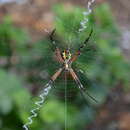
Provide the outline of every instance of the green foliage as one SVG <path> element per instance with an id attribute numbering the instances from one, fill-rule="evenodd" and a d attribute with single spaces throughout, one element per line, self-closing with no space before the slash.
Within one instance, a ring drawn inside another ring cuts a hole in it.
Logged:
<path id="1" fill-rule="evenodd" d="M 1 101 L 0 107 L 1 105 L 0 110 L 1 108 L 0 112 L 3 114 L 7 114 L 12 110 L 13 104 L 14 94 L 16 94 L 17 90 L 22 86 L 20 86 L 21 84 L 17 81 L 16 77 L 12 76 L 13 75 L 8 75 L 7 73 L 2 70 L 0 70 L 0 81 L 1 85 L 0 98 L 1 96 L 0 101 L 1 99 L 0 103 Z M 5 82 L 5 78 L 6 80 L 9 82 Z"/>
<path id="2" fill-rule="evenodd" d="M 69 46 L 72 50 L 72 54 L 80 46 L 89 34 L 92 27 L 94 32 L 87 46 L 83 51 L 81 55 L 77 61 L 73 64 L 73 68 L 77 71 L 78 76 L 83 84 L 91 94 L 93 96 L 98 100 L 98 103 L 94 103 L 88 96 L 87 98 L 89 103 L 95 106 L 99 106 L 103 104 L 106 100 L 107 95 L 111 88 L 116 86 L 121 81 L 123 85 L 128 90 L 130 81 L 129 76 L 130 65 L 125 59 L 119 46 L 119 39 L 120 33 L 117 26 L 111 11 L 107 4 L 103 4 L 96 8 L 93 13 L 89 18 L 88 28 L 81 33 L 76 33 L 80 27 L 80 23 L 83 18 L 82 12 L 86 10 L 81 8 L 72 6 L 66 7 L 63 5 L 55 5 L 53 9 L 56 16 L 55 22 L 56 30 L 56 38 L 58 46 L 63 47 L 67 47 Z M 29 38 L 26 32 L 19 28 L 14 26 L 9 17 L 6 17 L 0 27 L 0 59 L 2 62 L 4 56 L 8 59 L 7 62 L 13 61 L 12 58 L 15 54 L 20 57 L 16 58 L 17 62 L 12 66 L 10 63 L 8 66 L 8 71 L 7 68 L 2 66 L 0 70 L 0 121 L 0 127 L 3 130 L 9 129 L 7 130 L 22 130 L 22 125 L 27 122 L 27 117 L 32 113 L 29 113 L 30 109 L 36 107 L 32 104 L 38 99 L 34 98 L 32 102 L 31 100 L 29 91 L 22 86 L 34 86 L 33 89 L 37 92 L 47 82 L 49 78 L 59 67 L 59 63 L 57 63 L 53 56 L 53 53 L 51 49 L 51 45 L 47 38 L 32 44 L 30 48 L 27 48 L 27 45 Z M 65 129 L 64 123 L 65 121 L 65 116 L 64 99 L 60 99 L 54 95 L 56 90 L 55 88 L 50 95 L 50 96 L 39 113 L 39 116 L 35 119 L 33 124 L 30 126 L 32 130 L 61 130 Z M 74 130 L 86 129 L 86 125 L 95 119 L 96 113 L 93 107 L 88 107 L 85 103 L 74 83 L 68 82 L 67 85 L 67 89 L 73 90 L 73 97 L 70 102 L 68 99 L 67 118 L 67 129 Z M 63 92 L 65 86 L 63 84 L 62 75 L 56 82 L 54 87 L 59 89 L 58 90 Z M 61 93 L 61 97 L 64 97 L 64 93 Z M 80 70 L 79 72 L 78 69 L 83 71 L 83 74 Z"/>
<path id="3" fill-rule="evenodd" d="M 93 25 L 94 33 L 91 40 L 88 45 L 88 48 L 91 50 L 84 49 L 83 53 L 77 62 L 77 66 L 85 72 L 87 77 L 94 81 L 98 84 L 105 86 L 110 87 L 114 86 L 121 81 L 128 86 L 129 86 L 129 82 L 128 75 L 127 71 L 128 72 L 130 67 L 129 63 L 125 60 L 119 47 L 119 38 L 120 34 L 117 26 L 111 12 L 109 6 L 106 4 L 104 4 L 94 10 L 94 12 L 89 18 L 88 28 L 83 33 L 77 33 L 79 26 L 80 21 L 82 21 L 82 15 L 81 15 L 84 10 L 79 8 L 70 7 L 70 9 L 60 5 L 54 8 L 57 17 L 56 18 L 56 24 L 57 34 L 63 37 L 69 41 L 69 38 L 72 37 L 71 42 L 72 45 L 76 46 L 75 44 L 79 45 L 79 43 L 81 44 L 87 36 L 90 31 Z M 89 62 L 88 59 L 94 59 L 93 62 Z M 94 48 L 90 47 L 90 49 L 89 46 L 95 46 Z M 95 50 L 93 49 L 96 48 Z"/>
<path id="4" fill-rule="evenodd" d="M 24 48 L 25 50 L 25 45 L 28 40 L 27 32 L 26 34 L 22 29 L 16 28 L 18 27 L 13 26 L 11 18 L 8 16 L 6 17 L 5 17 L 2 24 L 0 24 L 0 56 L 10 56 L 14 54 L 12 53 L 14 53 L 20 54 L 21 50 L 22 52 Z"/>
<path id="5" fill-rule="evenodd" d="M 28 91 L 24 88 L 23 89 L 22 84 L 19 78 L 17 78 L 17 76 L 13 74 L 11 74 L 3 70 L 0 70 L 0 84 L 1 88 L 0 95 L 0 112 L 1 118 L 5 119 L 5 122 L 3 119 L 2 126 L 0 126 L 4 129 L 10 128 L 14 129 L 16 128 L 16 124 L 11 124 L 11 126 L 9 120 L 6 119 L 10 119 L 11 114 L 14 112 L 12 111 L 17 111 L 17 115 L 15 115 L 15 114 L 11 116 L 15 116 L 14 123 L 15 121 L 21 124 L 20 121 L 23 115 L 21 115 L 23 112 L 24 116 L 26 112 L 24 111 L 23 106 L 26 105 L 27 101 L 28 101 L 29 104 L 30 95 Z M 26 100 L 23 100 L 23 96 L 26 99 Z M 27 116 L 26 117 L 27 119 Z"/>
<path id="6" fill-rule="evenodd" d="M 62 5 L 57 5 L 54 7 L 54 11 L 56 15 L 55 24 L 57 32 L 57 33 L 61 39 L 59 40 L 63 41 L 59 43 L 61 44 L 64 43 L 63 47 L 64 46 L 66 45 L 68 48 L 68 46 L 72 48 L 74 48 L 78 46 L 82 41 L 80 41 L 86 38 L 86 37 L 89 33 L 92 28 L 91 23 L 91 22 L 88 23 L 88 27 L 86 31 L 82 33 L 78 33 L 78 31 L 80 27 L 80 23 L 83 19 L 83 17 L 82 13 L 87 10 L 77 7 L 69 6 L 71 7 L 66 8 L 66 6 Z M 89 26 L 90 24 L 90 28 Z"/>

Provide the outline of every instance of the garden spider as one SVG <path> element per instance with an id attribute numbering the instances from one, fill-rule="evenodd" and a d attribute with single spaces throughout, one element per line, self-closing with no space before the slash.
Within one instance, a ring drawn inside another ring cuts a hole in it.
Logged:
<path id="1" fill-rule="evenodd" d="M 62 52 L 60 50 L 56 45 L 56 43 L 53 37 L 54 37 L 54 36 L 56 29 L 54 29 L 51 33 L 49 37 L 49 38 L 51 42 L 55 48 L 55 54 L 58 61 L 58 62 L 63 66 L 59 68 L 56 72 L 51 78 L 49 82 L 51 84 L 56 80 L 63 71 L 65 71 L 69 72 L 77 85 L 79 90 L 81 94 L 85 100 L 86 102 L 85 94 L 87 94 L 87 96 L 88 96 L 93 100 L 96 102 L 98 101 L 88 93 L 84 87 L 76 74 L 71 66 L 72 63 L 77 60 L 77 59 L 81 53 L 81 50 L 85 47 L 89 40 L 93 32 L 93 31 L 92 29 L 89 35 L 83 43 L 76 52 L 76 53 L 72 55 L 69 49 L 67 49 Z"/>

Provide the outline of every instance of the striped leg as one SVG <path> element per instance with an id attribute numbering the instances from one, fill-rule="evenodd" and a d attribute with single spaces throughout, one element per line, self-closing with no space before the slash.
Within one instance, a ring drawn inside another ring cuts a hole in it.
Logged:
<path id="1" fill-rule="evenodd" d="M 60 68 L 51 78 L 51 82 L 52 80 L 54 82 L 61 73 L 62 72 L 64 68 Z"/>
<path id="2" fill-rule="evenodd" d="M 88 93 L 88 91 L 86 91 L 79 79 L 73 69 L 71 67 L 70 72 L 73 78 L 78 86 L 78 90 L 79 89 L 81 94 L 84 98 L 86 101 L 85 94 L 87 94 L 87 96 L 91 98 L 93 101 L 98 102 L 97 100 Z"/>
<path id="3" fill-rule="evenodd" d="M 70 60 L 69 63 L 70 64 L 75 61 L 76 61 L 79 56 L 80 55 L 82 50 L 86 45 L 89 41 L 92 35 L 93 31 L 93 29 L 92 29 L 89 35 L 83 43 L 79 48 L 77 52 L 76 50 L 76 52 Z"/>

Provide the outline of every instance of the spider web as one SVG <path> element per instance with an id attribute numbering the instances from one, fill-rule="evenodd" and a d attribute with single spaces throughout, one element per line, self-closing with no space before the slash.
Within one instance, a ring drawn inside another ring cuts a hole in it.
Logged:
<path id="1" fill-rule="evenodd" d="M 42 52 L 41 49 L 38 48 L 34 50 L 31 50 L 30 55 L 31 56 L 24 56 L 19 59 L 21 60 L 20 67 L 22 67 L 22 65 L 26 66 L 25 72 L 21 72 L 24 73 L 28 81 L 32 82 L 32 92 L 34 95 L 38 95 L 39 91 L 41 92 L 44 88 L 42 87 L 45 86 L 48 82 L 50 78 L 56 71 L 60 66 L 60 65 L 56 60 L 52 51 L 49 47 L 49 43 L 45 41 L 43 46 L 43 42 L 42 44 L 39 44 L 44 48 L 50 49 L 49 52 L 50 53 L 44 52 Z M 79 95 L 79 92 L 77 88 L 78 88 L 70 75 L 71 74 L 65 73 L 63 72 L 54 83 L 51 87 L 53 88 L 49 95 L 50 98 L 54 98 L 61 101 L 61 102 L 65 101 L 65 130 L 67 129 L 67 105 L 73 103 L 75 103 L 81 105 L 81 95 Z M 82 53 L 82 55 L 72 67 L 74 68 L 74 69 L 79 67 L 79 70 L 81 70 L 82 66 L 81 68 L 80 63 L 84 62 L 84 58 L 87 61 L 92 59 L 92 55 L 89 53 L 92 53 L 92 46 L 88 46 Z M 66 38 L 65 48 L 70 47 L 68 48 L 73 48 L 74 46 L 70 43 L 75 43 L 73 42 L 78 41 L 78 43 L 81 43 L 81 37 L 77 37 L 76 41 L 73 36 L 68 36 L 67 40 Z M 77 71 L 77 73 L 84 86 L 86 86 L 86 80 L 82 81 L 84 80 L 81 78 L 81 75 L 84 75 L 86 78 L 85 74 L 81 74 L 81 71 Z M 72 33 L 77 33 L 77 31 L 73 28 L 71 28 Z M 37 116 L 35 112 L 33 111 L 30 112 L 35 115 L 32 117 L 36 117 Z M 74 50 L 72 50 L 72 53 L 75 52 L 75 51 L 78 46 L 75 46 Z M 58 43 L 61 49 L 64 45 L 62 45 L 57 42 L 57 45 Z M 70 31 L 70 28 L 67 27 L 68 31 Z M 85 29 L 84 25 L 83 24 L 83 29 Z M 72 23 L 72 25 L 75 25 L 75 23 Z M 94 1 L 92 0 L 92 4 Z M 43 102 L 41 104 L 45 102 L 43 100 Z M 29 125 L 33 123 L 31 121 L 31 123 Z M 83 53 L 86 52 L 87 50 L 87 53 Z M 32 74 L 31 75 L 31 76 L 28 75 Z M 39 107 L 38 110 L 40 109 Z M 27 127 L 26 130 L 28 129 Z M 88 56 L 87 54 L 88 52 Z"/>
<path id="2" fill-rule="evenodd" d="M 20 61 L 20 66 L 18 66 L 18 70 L 20 71 L 20 67 L 24 66 L 25 71 L 23 72 L 23 70 L 21 67 L 22 73 L 26 73 L 25 74 L 26 78 L 29 82 L 31 82 L 32 89 L 32 93 L 36 96 L 37 96 L 43 91 L 45 86 L 48 82 L 53 74 L 59 69 L 60 65 L 56 60 L 54 57 L 54 53 L 50 48 L 50 52 L 49 54 L 45 52 L 40 52 L 38 48 L 37 50 L 33 50 L 30 53 L 31 56 L 25 56 L 21 57 Z M 69 107 L 70 104 L 80 104 L 78 105 L 84 104 L 84 100 L 82 96 L 80 95 L 77 84 L 75 83 L 73 79 L 69 73 L 66 74 L 66 80 L 65 77 L 65 72 L 62 72 L 60 76 L 57 79 L 52 86 L 52 90 L 50 92 L 48 96 L 48 100 L 55 99 L 61 101 L 59 102 L 64 102 L 65 110 L 64 109 L 65 128 L 66 129 L 69 120 L 67 114 L 68 116 L 68 110 L 67 106 Z M 81 66 L 79 67 L 79 63 L 82 63 L 86 58 L 86 61 L 93 59 L 90 55 L 91 54 L 85 55 L 87 54 L 82 53 L 82 55 L 72 66 L 74 70 L 77 70 L 76 72 L 82 83 L 83 83 L 84 87 L 88 86 L 88 82 L 86 82 L 86 76 L 80 72 Z M 87 47 L 88 54 L 89 53 L 90 53 L 88 49 Z M 83 79 L 84 76 L 84 81 Z"/>

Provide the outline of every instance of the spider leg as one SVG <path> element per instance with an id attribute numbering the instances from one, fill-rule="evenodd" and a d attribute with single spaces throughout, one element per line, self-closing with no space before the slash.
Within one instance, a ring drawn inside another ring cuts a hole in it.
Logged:
<path id="1" fill-rule="evenodd" d="M 77 50 L 76 52 L 70 60 L 69 63 L 71 63 L 75 61 L 81 53 L 82 49 L 85 47 L 89 40 L 92 35 L 93 31 L 93 29 L 91 29 L 91 31 L 89 35 L 83 43 L 83 45 L 81 45 L 79 49 L 78 48 L 78 52 Z"/>
<path id="2" fill-rule="evenodd" d="M 58 72 L 57 70 L 56 72 L 50 79 L 48 82 L 45 86 L 45 88 L 53 84 L 55 80 L 56 80 L 63 70 L 63 68 L 59 68 Z"/>
<path id="3" fill-rule="evenodd" d="M 92 35 L 93 31 L 93 29 L 91 29 L 91 30 L 88 37 L 87 37 L 83 43 L 84 44 L 80 46 L 79 51 L 81 51 L 86 45 L 89 41 Z"/>
<path id="4" fill-rule="evenodd" d="M 64 61 L 61 55 L 60 49 L 56 46 L 56 41 L 54 40 L 54 36 L 56 29 L 53 29 L 53 30 L 50 35 L 49 38 L 51 42 L 54 47 L 54 50 L 56 55 L 56 59 L 61 63 L 65 62 Z"/>
<path id="5" fill-rule="evenodd" d="M 76 60 L 80 54 L 80 51 L 77 51 L 72 57 L 69 62 L 69 64 L 70 64 Z"/>
<path id="6" fill-rule="evenodd" d="M 84 97 L 85 101 L 86 101 L 85 93 L 86 95 L 87 93 L 87 96 L 91 98 L 91 99 L 97 103 L 98 102 L 95 98 L 90 95 L 88 91 L 84 91 L 86 90 L 83 86 L 78 77 L 72 68 L 69 69 L 71 70 L 69 70 L 73 78 L 78 86 L 78 90 L 79 89 L 82 96 Z"/>
<path id="7" fill-rule="evenodd" d="M 52 85 L 54 82 L 59 76 L 63 70 L 65 68 L 59 68 L 59 70 L 55 72 L 55 73 L 50 79 L 44 87 L 44 88 L 48 88 L 46 87 L 52 86 Z"/>
<path id="8" fill-rule="evenodd" d="M 59 62 L 60 63 L 64 63 L 64 61 L 61 55 L 61 52 L 59 48 L 56 48 L 55 52 L 56 58 Z"/>
<path id="9" fill-rule="evenodd" d="M 51 81 L 54 82 L 58 77 L 60 75 L 64 68 L 59 68 L 59 70 L 51 77 Z"/>
<path id="10" fill-rule="evenodd" d="M 54 40 L 54 36 L 56 29 L 53 29 L 50 35 L 49 34 L 49 38 L 54 48 L 54 50 L 57 48 L 55 38 Z"/>

